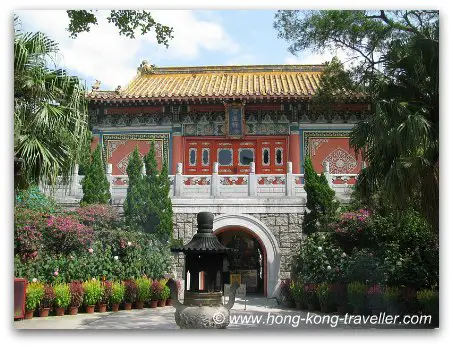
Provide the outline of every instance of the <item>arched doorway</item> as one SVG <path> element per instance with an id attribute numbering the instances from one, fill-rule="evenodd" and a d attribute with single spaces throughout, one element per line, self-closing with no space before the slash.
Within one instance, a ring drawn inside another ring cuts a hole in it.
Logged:
<path id="1" fill-rule="evenodd" d="M 236 226 L 221 228 L 215 232 L 219 240 L 223 245 L 236 250 L 234 253 L 230 253 L 224 261 L 223 275 L 224 283 L 231 283 L 230 276 L 239 275 L 241 279 L 241 283 L 247 284 L 247 293 L 252 293 L 264 295 L 265 291 L 265 276 L 267 273 L 266 254 L 264 246 L 257 236 L 249 230 L 245 228 Z"/>
<path id="2" fill-rule="evenodd" d="M 213 229 L 214 233 L 220 237 L 225 232 L 224 240 L 228 240 L 227 236 L 232 237 L 235 233 L 244 238 L 246 242 L 254 242 L 254 246 L 249 248 L 259 251 L 262 263 L 259 268 L 262 272 L 262 289 L 261 293 L 268 297 L 274 297 L 278 289 L 280 264 L 280 250 L 276 238 L 263 222 L 247 214 L 223 214 L 214 217 Z"/>

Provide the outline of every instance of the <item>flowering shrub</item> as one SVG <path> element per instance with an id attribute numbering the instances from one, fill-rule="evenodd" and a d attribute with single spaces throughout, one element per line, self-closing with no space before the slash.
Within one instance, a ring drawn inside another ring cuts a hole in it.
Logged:
<path id="1" fill-rule="evenodd" d="M 317 232 L 306 237 L 298 251 L 293 258 L 292 263 L 292 272 L 295 279 L 304 283 L 341 282 L 344 280 L 344 273 L 347 263 L 348 257 L 332 240 L 330 233 L 322 232 Z"/>
<path id="2" fill-rule="evenodd" d="M 88 247 L 92 240 L 93 232 L 91 228 L 82 224 L 75 218 L 71 216 L 50 216 L 48 219 L 44 234 L 45 244 L 48 251 L 52 253 L 59 253 L 68 254 L 75 251 L 76 252 Z"/>
<path id="3" fill-rule="evenodd" d="M 90 226 L 95 229 L 106 228 L 110 228 L 117 225 L 119 221 L 119 216 L 118 211 L 114 209 L 111 205 L 103 204 L 93 204 L 80 207 L 75 211 L 75 215 L 78 220 L 85 225 Z"/>
<path id="4" fill-rule="evenodd" d="M 329 284 L 324 282 L 319 285 L 316 292 L 319 302 L 321 306 L 329 306 L 331 305 L 333 300 L 332 295 Z"/>
<path id="5" fill-rule="evenodd" d="M 306 304 L 305 300 L 305 296 L 303 283 L 299 281 L 291 281 L 290 288 L 290 292 L 293 299 L 296 303 Z"/>
<path id="6" fill-rule="evenodd" d="M 330 227 L 334 233 L 335 238 L 339 246 L 346 252 L 350 254 L 355 247 L 366 247 L 368 242 L 368 233 L 370 221 L 370 212 L 365 209 L 361 209 L 353 212 L 346 212 L 341 214 L 336 222 L 330 224 Z"/>
<path id="7" fill-rule="evenodd" d="M 70 307 L 78 307 L 82 305 L 83 301 L 84 292 L 83 285 L 80 281 L 73 281 L 69 283 L 69 286 L 71 297 Z"/>
<path id="8" fill-rule="evenodd" d="M 21 208 L 16 208 L 14 218 L 14 252 L 20 256 L 23 261 L 35 259 L 41 249 L 42 243 L 42 230 L 45 225 L 45 218 L 42 213 L 33 210 Z"/>

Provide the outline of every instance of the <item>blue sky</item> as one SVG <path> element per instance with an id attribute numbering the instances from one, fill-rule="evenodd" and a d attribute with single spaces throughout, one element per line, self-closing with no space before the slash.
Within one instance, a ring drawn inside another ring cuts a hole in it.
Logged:
<path id="1" fill-rule="evenodd" d="M 93 27 L 89 33 L 81 33 L 77 39 L 70 39 L 65 29 L 69 23 L 65 10 L 24 10 L 14 12 L 21 18 L 23 31 L 42 31 L 60 44 L 61 52 L 58 61 L 59 66 L 65 68 L 72 74 L 79 76 L 90 88 L 95 78 L 102 82 L 101 89 L 115 89 L 118 85 L 125 86 L 134 77 L 137 67 L 143 59 L 158 66 L 240 65 L 261 64 L 319 64 L 331 59 L 332 53 L 314 54 L 310 51 L 302 52 L 297 57 L 288 52 L 288 42 L 277 38 L 277 32 L 273 27 L 275 10 L 179 10 L 153 11 L 154 16 L 160 23 L 174 27 L 174 39 L 170 41 L 169 49 L 157 44 L 153 32 L 143 36 L 137 35 L 135 40 L 119 36 L 114 26 L 101 19 L 98 26 Z M 108 12 L 100 11 L 97 16 L 105 18 Z"/>

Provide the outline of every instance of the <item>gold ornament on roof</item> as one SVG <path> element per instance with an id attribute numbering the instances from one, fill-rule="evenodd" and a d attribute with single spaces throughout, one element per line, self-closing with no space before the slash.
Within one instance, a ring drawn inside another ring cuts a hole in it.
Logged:
<path id="1" fill-rule="evenodd" d="M 96 79 L 94 84 L 92 86 L 92 91 L 99 90 L 101 83 L 102 82 Z"/>
<path id="2" fill-rule="evenodd" d="M 144 74 L 151 74 L 155 72 L 154 70 L 156 66 L 154 64 L 150 64 L 145 60 L 144 59 L 138 68 L 138 72 Z"/>

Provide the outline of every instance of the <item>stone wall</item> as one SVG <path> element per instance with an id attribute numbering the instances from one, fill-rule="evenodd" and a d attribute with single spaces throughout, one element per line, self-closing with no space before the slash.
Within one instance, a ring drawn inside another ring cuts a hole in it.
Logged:
<path id="1" fill-rule="evenodd" d="M 251 213 L 250 215 L 265 224 L 275 237 L 278 243 L 281 254 L 280 273 L 279 277 L 283 279 L 290 277 L 290 263 L 292 254 L 297 251 L 298 246 L 302 240 L 302 229 L 303 213 Z M 174 233 L 173 237 L 183 239 L 186 244 L 197 231 L 197 226 L 196 213 L 175 213 L 173 217 Z M 184 261 L 183 255 L 175 256 L 175 264 L 178 277 L 182 276 Z M 216 216 L 220 214 L 213 214 Z"/>

